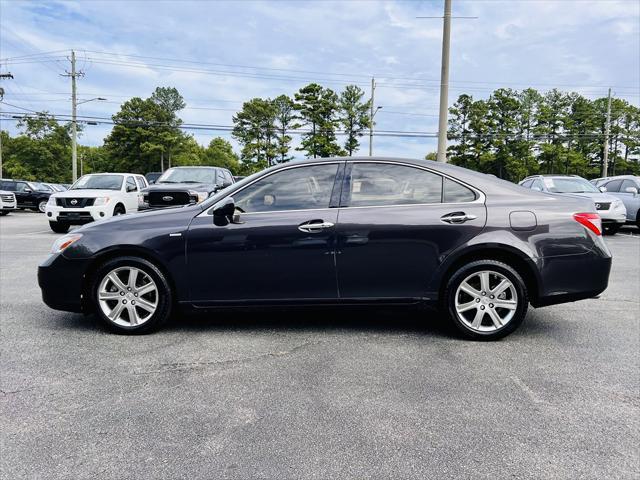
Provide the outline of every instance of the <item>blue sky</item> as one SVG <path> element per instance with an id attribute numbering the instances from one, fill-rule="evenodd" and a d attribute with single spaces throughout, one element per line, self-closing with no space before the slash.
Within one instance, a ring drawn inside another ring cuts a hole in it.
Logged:
<path id="1" fill-rule="evenodd" d="M 442 1 L 239 1 L 37 1 L 0 0 L 0 58 L 36 55 L 0 65 L 0 72 L 12 72 L 15 80 L 2 80 L 6 102 L 27 109 L 69 115 L 70 80 L 59 75 L 70 67 L 66 57 L 71 48 L 77 51 L 79 66 L 86 75 L 78 81 L 79 98 L 106 97 L 108 102 L 90 102 L 80 106 L 79 115 L 110 117 L 129 96 L 149 96 L 156 86 L 176 86 L 188 102 L 181 116 L 186 123 L 230 125 L 232 114 L 249 98 L 291 94 L 312 80 L 339 91 L 348 83 L 360 84 L 368 93 L 371 75 L 377 77 L 376 104 L 383 106 L 376 118 L 377 129 L 436 133 L 440 67 L 442 20 L 415 17 L 442 15 Z M 549 89 L 555 87 L 579 92 L 591 98 L 605 96 L 609 85 L 617 96 L 638 105 L 640 98 L 640 0 L 453 0 L 453 15 L 479 17 L 475 19 L 453 19 L 452 36 L 450 105 L 461 92 L 484 98 L 496 87 Z M 435 150 L 435 138 L 375 138 L 376 154 L 415 157 Z M 86 126 L 80 143 L 99 146 L 110 129 L 109 125 Z M 195 139 L 204 144 L 216 135 L 232 140 L 227 132 L 194 131 Z M 14 122 L 4 120 L 1 127 L 13 131 Z M 367 137 L 362 139 L 361 154 L 367 151 Z M 3 111 L 18 109 L 2 104 Z"/>

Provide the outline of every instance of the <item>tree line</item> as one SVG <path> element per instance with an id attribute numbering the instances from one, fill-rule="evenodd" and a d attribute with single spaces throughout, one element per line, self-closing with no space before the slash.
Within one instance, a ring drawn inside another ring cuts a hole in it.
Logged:
<path id="1" fill-rule="evenodd" d="M 187 103 L 174 87 L 159 87 L 147 98 L 134 97 L 124 102 L 111 120 L 113 127 L 100 147 L 79 146 L 78 151 L 83 173 L 110 171 L 145 173 L 182 165 L 212 165 L 228 167 L 235 175 L 246 175 L 275 164 L 290 161 L 297 151 L 310 158 L 357 154 L 360 147 L 360 138 L 370 126 L 370 103 L 358 86 L 348 85 L 340 93 L 312 82 L 290 96 L 284 94 L 273 98 L 254 98 L 245 102 L 234 116 L 229 130 L 241 149 L 237 154 L 227 140 L 215 136 L 206 147 L 200 144 L 187 132 L 179 115 Z M 448 158 L 452 163 L 513 181 L 535 173 L 569 173 L 592 178 L 601 175 L 608 98 L 589 99 L 576 93 L 553 90 L 544 93 L 531 89 L 520 90 L 496 89 L 487 99 L 475 99 L 470 95 L 460 95 L 449 111 L 449 139 Z M 18 123 L 19 134 L 13 137 L 2 130 L 4 177 L 69 183 L 71 174 L 71 150 L 70 127 L 46 112 L 24 116 Z M 609 174 L 640 174 L 640 109 L 624 100 L 612 98 L 609 150 Z M 293 136 L 300 135 L 300 140 L 294 150 Z"/>
<path id="2" fill-rule="evenodd" d="M 496 90 L 486 99 L 474 99 L 471 95 L 461 94 L 450 109 L 448 135 L 452 143 L 448 148 L 448 157 L 452 163 L 513 181 L 518 181 L 528 175 L 540 173 L 575 174 L 589 178 L 601 176 L 603 162 L 608 98 L 591 100 L 577 93 L 568 93 L 554 89 L 545 93 L 532 89 L 520 91 L 502 88 Z M 623 99 L 611 98 L 608 175 L 640 174 L 640 109 Z"/>

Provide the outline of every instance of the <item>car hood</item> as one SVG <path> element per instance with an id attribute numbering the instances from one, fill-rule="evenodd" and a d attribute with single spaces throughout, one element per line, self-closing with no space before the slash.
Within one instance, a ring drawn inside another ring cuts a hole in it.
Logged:
<path id="1" fill-rule="evenodd" d="M 209 192 L 214 191 L 215 185 L 203 183 L 160 183 L 151 185 L 142 191 L 146 192 L 182 191 L 187 191 L 191 190 L 196 191 L 204 191 Z"/>
<path id="2" fill-rule="evenodd" d="M 95 189 L 75 189 L 73 190 L 69 190 L 62 192 L 57 192 L 51 195 L 57 198 L 90 198 L 110 196 L 121 193 L 121 190 Z"/>
<path id="3" fill-rule="evenodd" d="M 572 197 L 588 198 L 596 202 L 605 202 L 612 203 L 617 199 L 614 197 L 603 193 L 589 192 L 584 193 L 552 193 L 555 195 L 559 195 L 563 196 Z"/>

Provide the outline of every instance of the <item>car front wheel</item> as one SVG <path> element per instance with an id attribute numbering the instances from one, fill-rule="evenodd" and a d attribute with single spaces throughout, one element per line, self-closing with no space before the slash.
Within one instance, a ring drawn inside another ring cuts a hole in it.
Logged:
<path id="1" fill-rule="evenodd" d="M 162 325 L 170 315 L 172 303 L 172 293 L 168 282 L 164 274 L 152 263 L 144 259 L 135 257 L 120 257 L 108 261 L 99 268 L 94 277 L 91 293 L 96 312 L 101 319 L 112 331 L 122 334 L 135 334 L 148 333 Z"/>
<path id="2" fill-rule="evenodd" d="M 501 338 L 513 332 L 524 320 L 528 306 L 528 297 L 525 283 L 517 271 L 505 263 L 494 260 L 478 260 L 462 266 L 452 275 L 447 284 L 444 297 L 445 307 L 454 325 L 465 337 L 480 340 L 493 340 Z"/>
<path id="3" fill-rule="evenodd" d="M 611 225 L 607 225 L 603 227 L 603 233 L 606 235 L 614 235 L 618 232 L 622 225 L 618 224 L 613 224 Z"/>

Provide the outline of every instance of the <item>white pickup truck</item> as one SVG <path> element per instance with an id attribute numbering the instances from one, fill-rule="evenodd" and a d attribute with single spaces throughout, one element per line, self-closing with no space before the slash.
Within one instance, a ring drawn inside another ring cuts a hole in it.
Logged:
<path id="1" fill-rule="evenodd" d="M 67 191 L 52 194 L 45 208 L 45 212 L 52 230 L 57 233 L 66 233 L 71 225 L 79 225 L 138 210 L 141 199 L 140 191 L 149 186 L 143 175 L 124 173 L 101 173 L 86 175 L 77 180 Z"/>

